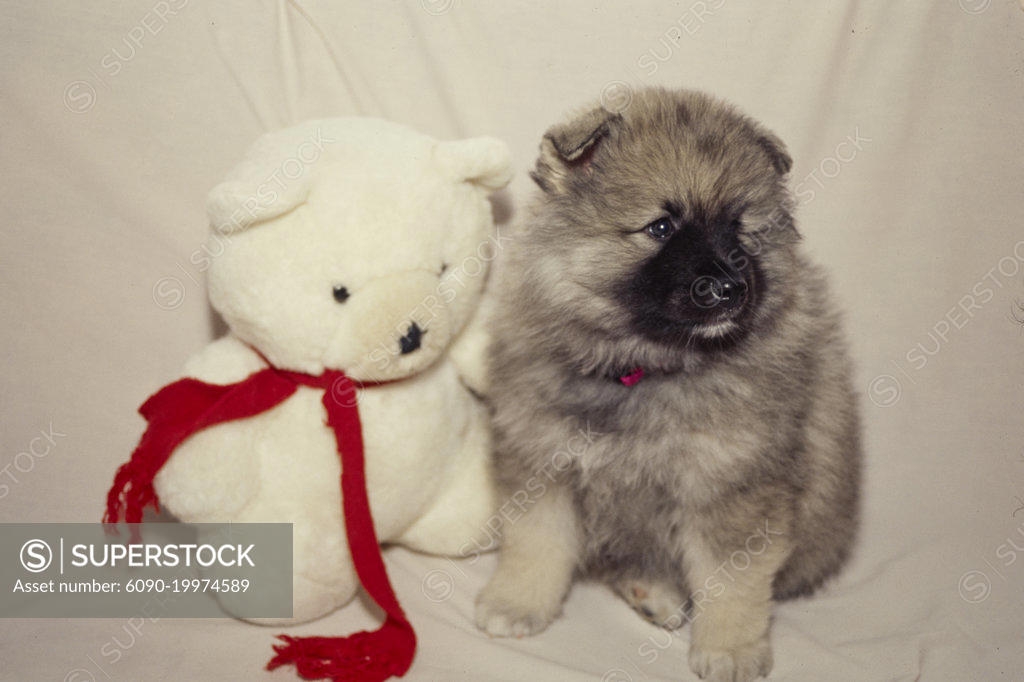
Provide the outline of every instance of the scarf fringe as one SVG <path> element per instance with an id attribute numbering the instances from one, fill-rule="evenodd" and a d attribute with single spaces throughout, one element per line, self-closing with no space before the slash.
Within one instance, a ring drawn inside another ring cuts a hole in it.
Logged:
<path id="1" fill-rule="evenodd" d="M 413 633 L 405 627 L 389 618 L 382 628 L 374 632 L 359 632 L 347 637 L 294 637 L 286 635 L 277 635 L 283 643 L 272 645 L 276 655 L 266 666 L 268 671 L 291 663 L 302 678 L 309 680 L 329 680 L 333 682 L 381 682 L 393 676 L 402 677 L 411 665 L 415 641 Z"/>

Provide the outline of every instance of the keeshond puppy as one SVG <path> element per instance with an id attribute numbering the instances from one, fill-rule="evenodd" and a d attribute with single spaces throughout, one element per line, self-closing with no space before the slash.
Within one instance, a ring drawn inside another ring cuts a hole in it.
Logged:
<path id="1" fill-rule="evenodd" d="M 716 680 L 750 680 L 771 671 L 770 625 L 772 601 L 807 594 L 836 572 L 850 551 L 856 528 L 860 461 L 858 415 L 839 318 L 823 276 L 801 250 L 786 180 L 792 161 L 780 139 L 736 109 L 700 92 L 644 89 L 618 113 L 597 106 L 546 132 L 533 176 L 540 196 L 501 256 L 490 362 L 496 471 L 509 501 L 497 571 L 477 599 L 476 623 L 493 636 L 524 636 L 541 631 L 557 616 L 574 576 L 605 580 L 645 617 L 667 628 L 691 623 L 689 665 L 699 677 Z"/>

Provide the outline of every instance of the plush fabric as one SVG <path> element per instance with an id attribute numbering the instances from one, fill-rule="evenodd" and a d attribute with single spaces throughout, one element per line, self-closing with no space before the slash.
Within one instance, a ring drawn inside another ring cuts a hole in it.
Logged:
<path id="1" fill-rule="evenodd" d="M 140 521 L 142 507 L 158 499 L 171 514 L 186 522 L 293 522 L 293 617 L 283 623 L 315 619 L 350 601 L 358 585 L 343 524 L 338 447 L 321 403 L 358 404 L 363 428 L 368 491 L 378 539 L 441 554 L 465 554 L 486 541 L 487 522 L 495 507 L 484 409 L 464 383 L 457 363 L 445 353 L 464 334 L 485 334 L 479 324 L 466 329 L 486 280 L 486 269 L 467 274 L 464 265 L 493 236 L 488 193 L 509 179 L 508 150 L 492 137 L 441 143 L 401 126 L 378 119 L 346 118 L 313 121 L 262 136 L 224 181 L 211 190 L 207 204 L 213 232 L 207 248 L 212 302 L 231 330 L 188 362 L 190 381 L 178 382 L 151 398 L 141 409 L 152 425 L 135 457 L 119 471 L 108 505 L 108 520 L 117 521 L 124 493 L 129 521 Z M 231 394 L 246 394 L 216 413 L 234 410 L 232 419 L 199 417 L 193 432 L 184 433 L 170 413 L 170 393 L 186 412 L 196 412 L 179 394 L 205 394 L 241 380 Z M 294 386 L 266 369 L 268 361 L 275 369 L 319 374 L 344 372 L 350 380 L 324 388 L 307 382 Z M 465 355 L 469 375 L 480 380 L 483 358 Z M 148 458 L 148 452 L 164 445 L 175 451 Z M 238 419 L 239 404 L 260 403 Z M 402 341 L 417 323 L 416 342 Z M 389 383 L 363 388 L 364 381 Z"/>

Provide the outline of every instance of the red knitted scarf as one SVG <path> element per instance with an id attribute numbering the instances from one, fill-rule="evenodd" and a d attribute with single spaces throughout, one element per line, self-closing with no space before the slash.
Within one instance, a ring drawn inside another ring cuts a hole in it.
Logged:
<path id="1" fill-rule="evenodd" d="M 250 417 L 268 410 L 290 397 L 301 385 L 325 390 L 322 401 L 327 413 L 327 425 L 333 429 L 341 462 L 341 484 L 346 535 L 356 572 L 365 590 L 387 614 L 383 626 L 374 632 L 359 632 L 347 637 L 295 637 L 279 635 L 284 644 L 273 645 L 276 655 L 267 665 L 268 670 L 291 663 L 305 679 L 328 679 L 334 682 L 377 681 L 404 674 L 411 665 L 416 645 L 415 632 L 404 614 L 389 583 L 372 520 L 366 488 L 363 441 L 355 390 L 378 384 L 354 382 L 339 371 L 328 370 L 317 376 L 268 367 L 235 384 L 213 385 L 194 379 L 183 379 L 166 386 L 148 399 L 138 410 L 149 424 L 130 460 L 118 469 L 108 495 L 104 523 L 117 523 L 122 516 L 128 523 L 141 523 L 143 510 L 148 505 L 159 506 L 152 481 L 180 443 L 196 432 L 219 423 Z"/>

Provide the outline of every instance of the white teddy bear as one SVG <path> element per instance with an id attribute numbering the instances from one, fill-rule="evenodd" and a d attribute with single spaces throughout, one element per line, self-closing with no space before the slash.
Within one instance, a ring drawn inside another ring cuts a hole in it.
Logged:
<path id="1" fill-rule="evenodd" d="M 186 375 L 215 385 L 238 382 L 271 364 L 276 368 L 315 375 L 337 369 L 356 382 L 390 382 L 356 392 L 365 448 L 367 489 L 378 539 L 428 552 L 456 555 L 487 544 L 487 521 L 496 503 L 489 466 L 489 439 L 485 410 L 469 389 L 483 390 L 483 335 L 475 318 L 487 268 L 496 248 L 488 193 L 505 186 L 511 175 L 508 147 L 492 137 L 440 142 L 402 126 L 377 119 L 345 118 L 312 121 L 261 137 L 224 183 L 213 189 L 207 203 L 213 231 L 209 245 L 209 297 L 231 330 L 187 362 Z M 283 402 L 262 414 L 200 430 L 179 446 L 153 481 L 161 504 L 184 522 L 294 522 L 293 623 L 317 618 L 347 603 L 359 588 L 343 527 L 338 446 L 324 419 L 323 390 L 303 386 Z"/>

